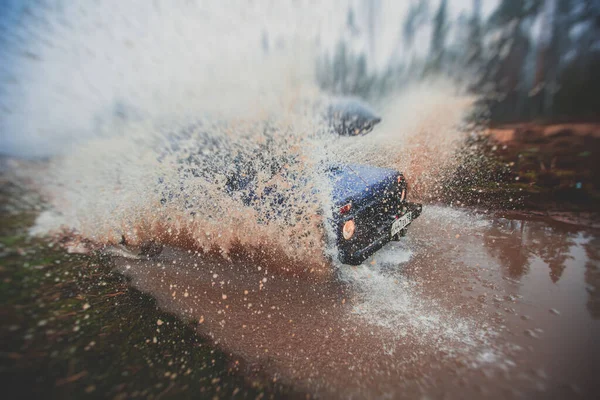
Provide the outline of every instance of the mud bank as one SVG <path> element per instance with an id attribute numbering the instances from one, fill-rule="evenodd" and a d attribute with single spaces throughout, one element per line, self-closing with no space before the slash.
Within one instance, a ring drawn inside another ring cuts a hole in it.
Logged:
<path id="1" fill-rule="evenodd" d="M 578 123 L 548 125 L 532 123 L 493 126 L 471 137 L 463 150 L 461 163 L 454 180 L 450 182 L 449 200 L 461 201 L 471 205 L 485 204 L 491 208 L 543 211 L 553 212 L 598 212 L 600 201 L 600 124 Z M 584 215 L 574 215 L 575 219 L 584 220 Z M 591 222 L 586 225 L 595 225 Z"/>
<path id="2" fill-rule="evenodd" d="M 256 369 L 246 368 L 243 361 L 216 348 L 210 339 L 197 335 L 193 325 L 158 308 L 154 298 L 135 289 L 126 278 L 115 270 L 111 259 L 95 254 L 69 254 L 59 243 L 29 237 L 28 232 L 39 210 L 39 199 L 19 186 L 0 177 L 2 183 L 0 193 L 0 348 L 0 381 L 5 392 L 15 399 L 48 398 L 210 398 L 219 397 L 228 398 L 287 397 L 302 396 L 297 389 L 293 392 Z"/>

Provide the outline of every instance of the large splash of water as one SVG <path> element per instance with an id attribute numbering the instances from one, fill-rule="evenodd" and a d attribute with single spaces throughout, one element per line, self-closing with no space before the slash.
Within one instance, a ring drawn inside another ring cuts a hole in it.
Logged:
<path id="1" fill-rule="evenodd" d="M 38 186 L 50 204 L 50 210 L 42 214 L 34 231 L 44 233 L 66 229 L 99 244 L 120 242 L 137 244 L 150 240 L 229 255 L 240 249 L 257 257 L 282 255 L 306 267 L 326 270 L 326 221 L 329 214 L 328 185 L 319 166 L 332 161 L 370 164 L 404 170 L 419 195 L 436 188 L 442 172 L 447 166 L 461 132 L 458 125 L 470 102 L 458 96 L 450 85 L 438 83 L 414 85 L 404 93 L 378 102 L 384 123 L 373 134 L 358 138 L 338 138 L 327 131 L 321 117 L 322 105 L 329 99 L 316 88 L 313 72 L 318 49 L 312 40 L 327 28 L 327 13 L 308 4 L 258 4 L 228 8 L 216 3 L 151 3 L 112 5 L 98 3 L 65 8 L 49 5 L 31 11 L 22 22 L 22 39 L 10 45 L 11 70 L 17 82 L 10 91 L 16 105 L 4 129 L 12 134 L 12 146 L 33 149 L 32 154 L 52 154 L 48 167 L 37 175 Z M 253 193 L 229 191 L 232 181 L 242 180 L 249 174 L 257 177 Z M 24 62 L 17 54 L 30 54 Z"/>

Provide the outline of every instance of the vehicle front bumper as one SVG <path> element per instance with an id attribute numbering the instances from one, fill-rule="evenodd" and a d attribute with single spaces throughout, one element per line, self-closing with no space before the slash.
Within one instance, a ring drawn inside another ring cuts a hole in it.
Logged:
<path id="1" fill-rule="evenodd" d="M 342 238 L 341 231 L 341 227 L 345 221 L 339 223 L 340 228 L 338 236 L 338 258 L 342 263 L 352 265 L 359 265 L 370 256 L 380 249 L 392 239 L 391 234 L 391 228 L 395 220 L 403 216 L 407 212 L 411 212 L 411 222 L 403 229 L 407 229 L 414 220 L 421 214 L 422 208 L 422 204 L 408 203 L 404 214 L 391 215 L 382 222 L 380 221 L 377 225 L 369 224 L 369 221 L 361 221 L 360 216 L 354 217 L 357 228 L 354 236 L 349 241 Z"/>

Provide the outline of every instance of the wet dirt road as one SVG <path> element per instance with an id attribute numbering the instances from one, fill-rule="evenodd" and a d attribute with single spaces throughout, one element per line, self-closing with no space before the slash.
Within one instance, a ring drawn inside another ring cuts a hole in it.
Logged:
<path id="1" fill-rule="evenodd" d="M 438 398 L 486 397 L 493 398 L 592 398 L 598 394 L 597 371 L 600 364 L 600 239 L 593 233 L 541 220 L 517 220 L 486 216 L 442 207 L 428 207 L 403 241 L 391 244 L 359 267 L 340 266 L 334 278 L 299 278 L 272 274 L 267 268 L 236 262 L 214 261 L 188 251 L 168 249 L 152 261 L 115 257 L 117 268 L 130 277 L 134 286 L 155 296 L 161 306 L 185 319 L 196 321 L 199 334 L 208 336 L 249 369 L 259 369 L 270 377 L 323 397 L 366 398 L 412 398 L 423 395 Z"/>

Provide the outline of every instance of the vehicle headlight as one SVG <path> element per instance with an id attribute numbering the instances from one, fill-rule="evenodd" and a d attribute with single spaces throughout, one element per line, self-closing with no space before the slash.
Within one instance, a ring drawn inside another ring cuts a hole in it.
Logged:
<path id="1" fill-rule="evenodd" d="M 355 229 L 355 223 L 353 220 L 350 220 L 346 221 L 343 227 L 342 231 L 344 239 L 348 240 L 354 235 Z"/>

